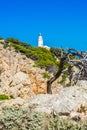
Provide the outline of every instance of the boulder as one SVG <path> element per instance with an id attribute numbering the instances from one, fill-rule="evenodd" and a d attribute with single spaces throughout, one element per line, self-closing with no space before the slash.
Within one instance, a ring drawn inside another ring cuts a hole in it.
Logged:
<path id="1" fill-rule="evenodd" d="M 24 99 L 29 99 L 30 96 L 34 94 L 33 93 L 30 87 L 30 80 L 29 75 L 23 72 L 19 72 L 13 75 L 10 73 L 8 72 L 10 71 L 6 71 L 2 73 L 1 76 L 1 85 L 0 92 L 1 94 L 4 93 L 11 97 L 11 98 L 15 98 L 20 97 Z"/>
<path id="2" fill-rule="evenodd" d="M 84 87 L 84 83 L 82 86 L 74 86 L 63 88 L 59 93 L 59 94 L 52 95 L 46 94 L 41 94 L 34 97 L 32 98 L 34 99 L 31 98 L 29 105 L 31 107 L 34 105 L 35 106 L 34 109 L 39 112 L 45 112 L 49 113 L 53 111 L 57 112 L 55 113 L 67 114 L 65 115 L 69 114 L 68 115 L 73 111 L 77 112 L 80 107 L 83 106 L 87 106 L 87 81 L 85 81 L 86 85 Z"/>

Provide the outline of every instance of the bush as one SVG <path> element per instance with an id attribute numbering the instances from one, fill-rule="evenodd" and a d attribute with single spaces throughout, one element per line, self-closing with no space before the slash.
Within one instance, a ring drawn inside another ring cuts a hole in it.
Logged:
<path id="1" fill-rule="evenodd" d="M 0 100 L 5 100 L 10 98 L 8 96 L 4 94 L 0 94 Z"/>
<path id="2" fill-rule="evenodd" d="M 28 51 L 27 49 L 22 46 L 21 46 L 18 44 L 10 43 L 10 46 L 13 46 L 15 48 L 16 52 L 20 52 L 25 54 L 26 55 Z"/>
<path id="3" fill-rule="evenodd" d="M 18 44 L 22 46 L 27 49 L 31 48 L 32 46 L 29 44 L 25 42 L 19 42 Z"/>
<path id="4" fill-rule="evenodd" d="M 2 114 L 0 114 L 0 126 L 1 124 L 2 126 L 2 130 L 87 130 L 87 120 L 83 122 L 73 122 L 72 120 L 68 119 L 63 119 L 59 117 L 59 115 L 54 116 L 52 115 L 43 114 L 37 113 L 34 111 L 28 108 L 24 109 L 20 107 L 16 106 L 11 106 L 13 107 L 6 107 L 2 108 Z M 1 126 L 0 127 L 1 129 Z"/>
<path id="5" fill-rule="evenodd" d="M 44 73 L 43 74 L 43 78 L 47 78 L 48 80 L 50 78 L 49 74 L 46 72 Z"/>
<path id="6" fill-rule="evenodd" d="M 30 58 L 33 58 L 31 59 L 35 58 L 36 62 L 35 62 L 38 68 L 39 67 L 46 67 L 52 64 L 56 66 L 57 64 L 57 62 L 55 56 L 54 56 L 52 52 L 51 54 L 51 51 L 44 48 L 39 47 L 35 48 L 37 47 L 31 47 L 33 48 L 29 49 L 30 53 Z"/>
<path id="7" fill-rule="evenodd" d="M 61 77 L 62 75 L 62 77 L 61 81 L 57 82 L 61 84 L 65 82 L 68 75 L 67 73 L 62 73 Z"/>
<path id="8" fill-rule="evenodd" d="M 8 46 L 9 47 L 8 43 L 5 43 L 3 47 L 4 47 L 5 50 Z"/>
<path id="9" fill-rule="evenodd" d="M 87 120 L 84 122 L 74 122 L 68 118 L 67 119 L 63 119 L 58 116 L 53 117 L 52 115 L 49 120 L 49 123 L 47 127 L 47 130 L 87 130 Z"/>
<path id="10" fill-rule="evenodd" d="M 43 130 L 41 129 L 42 127 L 43 116 L 33 111 L 32 112 L 29 108 L 26 110 L 22 110 L 24 109 L 15 106 L 11 107 L 8 107 L 2 108 L 2 113 L 4 114 L 0 115 L 0 123 L 3 124 L 4 130 Z"/>
<path id="11" fill-rule="evenodd" d="M 44 67 L 42 68 L 49 66 L 51 64 L 55 65 L 56 67 L 57 63 L 56 59 L 53 53 L 51 53 L 51 51 L 44 48 L 36 47 L 27 46 L 27 43 L 26 45 L 27 47 L 22 46 L 22 45 L 11 43 L 10 45 L 14 47 L 17 53 L 18 51 L 26 55 L 27 57 L 33 59 L 31 60 L 35 60 L 35 63 L 37 67 Z"/>
<path id="12" fill-rule="evenodd" d="M 7 37 L 6 42 L 18 43 L 20 41 L 18 39 L 14 38 L 8 38 Z"/>
<path id="13" fill-rule="evenodd" d="M 18 39 L 14 38 L 7 38 L 6 41 L 6 43 L 10 43 L 8 42 L 13 43 L 14 43 L 18 45 L 22 46 L 27 49 L 33 46 L 31 46 L 31 45 L 25 42 L 20 42 Z"/>

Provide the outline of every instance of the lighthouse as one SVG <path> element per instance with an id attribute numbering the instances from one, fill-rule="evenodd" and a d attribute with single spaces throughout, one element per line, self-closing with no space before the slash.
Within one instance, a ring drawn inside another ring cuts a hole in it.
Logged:
<path id="1" fill-rule="evenodd" d="M 38 37 L 38 47 L 43 47 L 43 38 L 41 34 L 41 32 Z"/>

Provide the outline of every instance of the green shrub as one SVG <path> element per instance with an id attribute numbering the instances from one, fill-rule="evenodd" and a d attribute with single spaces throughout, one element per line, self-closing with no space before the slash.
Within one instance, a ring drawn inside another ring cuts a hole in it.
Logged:
<path id="1" fill-rule="evenodd" d="M 25 42 L 19 42 L 18 44 L 22 46 L 27 49 L 31 48 L 32 46 L 29 44 Z"/>
<path id="2" fill-rule="evenodd" d="M 51 53 L 51 51 L 44 48 L 36 47 L 31 47 L 27 48 L 18 44 L 11 43 L 10 45 L 14 47 L 17 53 L 18 51 L 24 54 L 28 57 L 35 61 L 36 66 L 39 67 L 46 67 L 50 65 L 51 64 L 55 65 L 56 67 L 57 63 L 56 59 L 53 53 Z"/>
<path id="3" fill-rule="evenodd" d="M 5 100 L 10 98 L 8 96 L 4 94 L 0 94 L 0 100 Z"/>
<path id="4" fill-rule="evenodd" d="M 49 74 L 46 72 L 44 73 L 43 74 L 43 78 L 47 78 L 48 80 L 50 78 Z"/>
<path id="5" fill-rule="evenodd" d="M 65 85 L 68 87 L 72 86 L 71 85 L 71 82 L 70 82 Z"/>
<path id="6" fill-rule="evenodd" d="M 6 42 L 18 43 L 20 41 L 18 39 L 9 37 L 9 38 L 6 39 Z"/>
<path id="7" fill-rule="evenodd" d="M 5 50 L 6 48 L 10 46 L 6 43 L 5 43 L 3 47 L 4 47 Z"/>
<path id="8" fill-rule="evenodd" d="M 25 54 L 25 56 L 28 51 L 27 49 L 22 46 L 21 46 L 18 44 L 10 43 L 10 46 L 13 46 L 15 48 L 16 52 L 20 52 Z"/>
<path id="9" fill-rule="evenodd" d="M 87 130 L 87 120 L 84 122 L 74 122 L 70 119 L 69 118 L 65 119 L 58 117 L 60 116 L 54 116 L 56 117 L 51 116 L 49 120 L 49 123 L 47 127 L 47 130 Z"/>
<path id="10" fill-rule="evenodd" d="M 30 110 L 29 108 L 24 110 L 22 108 L 13 106 L 14 107 L 8 107 L 2 108 L 2 113 L 4 114 L 0 115 L 0 123 L 3 124 L 5 130 L 43 130 L 41 129 L 42 127 L 43 120 L 43 116 L 35 112 Z"/>
<path id="11" fill-rule="evenodd" d="M 61 84 L 66 80 L 66 79 L 68 75 L 66 74 L 68 73 L 62 73 L 62 77 L 61 81 L 57 82 Z"/>
<path id="12" fill-rule="evenodd" d="M 51 52 L 51 51 L 44 48 L 36 47 L 38 48 L 33 47 L 29 50 L 30 52 L 30 57 L 33 59 L 35 59 L 35 64 L 36 62 L 37 67 L 46 67 L 50 65 L 50 64 L 57 65 L 57 62 L 55 57 Z"/>
<path id="13" fill-rule="evenodd" d="M 31 45 L 25 42 L 20 42 L 18 39 L 14 38 L 7 38 L 6 41 L 8 44 L 9 42 L 12 43 L 22 46 L 27 49 L 31 47 Z"/>
<path id="14" fill-rule="evenodd" d="M 83 122 L 73 122 L 72 120 L 68 119 L 63 119 L 59 117 L 61 116 L 57 115 L 55 116 L 47 114 L 41 114 L 34 111 L 28 108 L 24 108 L 26 109 L 17 106 L 14 106 L 10 107 L 3 107 L 2 110 L 2 114 L 0 114 L 0 126 L 2 123 L 2 130 L 87 130 L 87 120 Z"/>

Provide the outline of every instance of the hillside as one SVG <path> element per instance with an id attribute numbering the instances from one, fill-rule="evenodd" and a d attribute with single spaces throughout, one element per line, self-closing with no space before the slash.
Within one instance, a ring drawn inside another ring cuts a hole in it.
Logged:
<path id="1" fill-rule="evenodd" d="M 74 86 L 69 86 L 71 85 L 69 79 L 68 74 L 64 72 L 52 85 L 52 95 L 47 94 L 47 83 L 48 79 L 52 77 L 56 72 L 58 68 L 59 63 L 59 59 L 55 57 L 54 53 L 58 54 L 57 55 L 57 57 L 60 57 L 60 50 L 58 49 L 53 50 L 55 49 L 48 50 L 44 48 L 33 47 L 29 44 L 22 42 L 21 42 L 16 39 L 11 39 L 11 38 L 4 41 L 5 40 L 0 40 L 0 101 L 0 128 L 3 130 L 19 130 L 23 129 L 28 130 L 28 129 L 33 130 L 41 129 L 44 130 L 48 130 L 52 128 L 52 129 L 57 130 L 56 128 L 58 127 L 58 130 L 68 130 L 68 129 L 73 130 L 81 128 L 81 130 L 86 130 L 87 128 L 87 81 L 83 81 L 83 80 L 76 82 L 78 83 Z M 65 69 L 67 68 L 68 64 L 64 64 Z M 74 71 L 78 71 L 75 67 Z M 48 114 L 46 115 L 42 114 L 44 113 Z M 58 114 L 60 115 L 60 120 L 58 115 Z M 6 115 L 4 115 L 5 113 L 6 111 Z M 35 124 L 33 127 L 33 123 Z M 45 121 L 48 120 L 47 122 Z"/>
<path id="2" fill-rule="evenodd" d="M 36 48 L 29 46 L 30 47 L 26 49 L 26 47 L 25 46 L 21 46 L 19 43 L 17 44 L 11 42 L 9 43 L 5 42 L 1 42 L 0 47 L 0 84 L 0 91 L 1 95 L 3 93 L 13 98 L 20 97 L 25 99 L 31 95 L 34 94 L 46 93 L 46 83 L 49 77 L 50 78 L 52 74 L 53 73 L 57 70 L 56 69 L 57 61 L 53 55 L 50 51 L 45 49 L 46 48 Z M 49 71 L 50 68 L 50 71 L 54 71 L 52 73 L 48 73 L 46 70 L 46 66 Z M 50 65 L 54 65 L 53 69 L 51 70 Z M 57 81 L 53 84 L 54 88 L 56 83 L 56 87 L 57 85 Z M 56 92 L 55 88 L 54 89 L 53 91 Z M 58 86 L 58 90 L 60 89 Z"/>
<path id="3" fill-rule="evenodd" d="M 21 86 L 23 86 L 23 88 L 21 88 L 19 96 L 21 97 L 26 96 L 31 94 L 28 93 L 33 93 L 38 94 L 36 93 L 41 93 L 41 91 L 45 93 L 46 91 L 46 87 L 44 87 L 46 82 L 44 82 L 42 77 L 45 72 L 44 68 L 43 70 L 39 68 L 33 67 L 35 65 L 33 60 L 32 60 L 28 58 L 24 55 L 23 56 L 20 52 L 18 53 L 14 51 L 16 50 L 12 47 L 4 49 L 2 44 L 0 44 L 0 71 L 1 75 L 0 73 L 1 81 L 1 89 L 2 87 L 3 85 L 3 91 L 2 88 L 0 92 L 0 93 L 4 93 L 8 95 L 8 96 L 12 96 L 11 94 L 12 92 L 10 91 L 18 91 L 14 93 L 16 94 L 17 93 Z M 38 90 L 39 85 L 41 88 L 41 90 Z M 10 88 L 11 86 L 11 89 L 15 89 L 14 90 L 10 90 Z M 15 95 L 16 97 L 19 95 Z M 19 78 L 19 79 L 16 78 L 20 77 Z M 15 98 L 14 95 L 13 98 Z M 26 83 L 21 83 L 24 82 Z M 24 78 L 25 76 L 25 80 Z M 30 89 L 31 87 L 31 91 Z M 19 83 L 16 83 L 17 82 Z"/>

